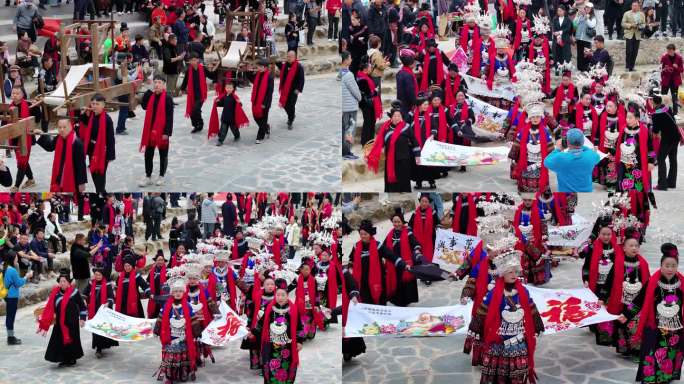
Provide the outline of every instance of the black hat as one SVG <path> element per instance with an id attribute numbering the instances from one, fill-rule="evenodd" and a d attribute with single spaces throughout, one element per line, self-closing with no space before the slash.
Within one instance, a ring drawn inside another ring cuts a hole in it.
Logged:
<path id="1" fill-rule="evenodd" d="M 164 253 L 162 249 L 158 249 L 154 258 L 155 261 L 160 255 L 165 261 L 166 259 Z"/>
<path id="2" fill-rule="evenodd" d="M 361 231 L 362 230 L 368 233 L 373 237 L 376 233 L 376 229 L 373 225 L 371 221 L 367 219 L 365 219 L 361 221 L 361 222 L 358 230 Z"/>
<path id="3" fill-rule="evenodd" d="M 67 268 L 63 268 L 59 270 L 59 274 L 57 278 L 57 283 L 62 277 L 66 278 L 66 280 L 70 282 L 72 281 L 70 269 Z"/>
<path id="4" fill-rule="evenodd" d="M 98 263 L 93 265 L 92 270 L 93 273 L 100 272 L 98 273 L 103 273 L 104 269 L 104 266 L 100 263 Z"/>
<path id="5" fill-rule="evenodd" d="M 405 221 L 403 209 L 399 206 L 395 206 L 394 210 L 390 217 L 391 221 L 394 217 L 399 217 L 403 223 Z"/>
<path id="6" fill-rule="evenodd" d="M 130 250 L 126 250 L 122 258 L 123 264 L 128 264 L 134 267 L 135 267 L 136 263 L 136 256 Z"/>
<path id="7" fill-rule="evenodd" d="M 402 102 L 398 100 L 393 100 L 390 105 L 391 109 L 401 109 L 402 105 Z"/>
<path id="8" fill-rule="evenodd" d="M 673 257 L 677 259 L 678 259 L 678 249 L 676 245 L 671 243 L 665 243 L 661 245 L 661 252 L 663 256 L 663 258 L 666 257 Z"/>
<path id="9" fill-rule="evenodd" d="M 126 30 L 130 30 L 129 29 L 127 25 L 127 22 L 121 22 L 120 31 L 122 32 Z"/>
<path id="10" fill-rule="evenodd" d="M 431 202 L 433 201 L 431 195 L 428 193 L 421 193 L 419 197 L 419 201 L 424 197 L 426 197 L 427 198 L 429 202 Z"/>
<path id="11" fill-rule="evenodd" d="M 442 89 L 438 88 L 433 90 L 432 91 L 430 95 L 430 100 L 434 99 L 434 98 L 438 97 L 443 100 L 444 100 L 444 93 Z"/>

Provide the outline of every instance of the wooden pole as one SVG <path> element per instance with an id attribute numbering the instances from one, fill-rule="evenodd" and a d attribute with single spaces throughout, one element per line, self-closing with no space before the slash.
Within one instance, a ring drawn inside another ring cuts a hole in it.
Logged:
<path id="1" fill-rule="evenodd" d="M 4 83 L 4 72 L 3 67 L 4 66 L 0 65 L 0 81 L 1 79 Z M 6 102 L 5 92 L 3 88 L 2 90 L 1 95 L 2 100 L 2 104 L 5 104 Z M 9 77 L 9 74 L 8 75 Z"/>
<path id="2" fill-rule="evenodd" d="M 93 82 L 95 90 L 98 91 L 99 89 L 99 50 L 100 52 L 99 46 L 100 42 L 99 41 L 99 35 L 98 28 L 91 28 L 91 40 L 92 44 L 91 49 L 93 52 L 92 68 L 93 76 Z"/>
<path id="3" fill-rule="evenodd" d="M 67 37 L 66 38 L 65 28 L 60 24 L 60 42 L 61 56 L 59 65 L 60 65 L 59 73 L 60 75 L 64 93 L 64 99 L 67 100 L 68 96 L 68 92 L 66 83 L 65 79 L 66 75 L 66 69 L 68 53 L 67 48 L 68 50 L 68 44 L 66 43 Z"/>

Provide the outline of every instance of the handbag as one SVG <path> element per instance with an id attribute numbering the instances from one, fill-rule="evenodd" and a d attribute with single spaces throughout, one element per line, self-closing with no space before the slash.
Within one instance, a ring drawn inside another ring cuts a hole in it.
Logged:
<path id="1" fill-rule="evenodd" d="M 41 15 L 36 12 L 32 19 L 32 22 L 36 30 L 42 29 L 43 28 L 45 24 L 43 19 Z"/>

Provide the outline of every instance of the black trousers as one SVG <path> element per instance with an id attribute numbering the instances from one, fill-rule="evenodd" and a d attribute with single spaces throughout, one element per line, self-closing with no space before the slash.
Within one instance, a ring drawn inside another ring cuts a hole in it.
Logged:
<path id="1" fill-rule="evenodd" d="M 15 183 L 15 187 L 19 188 L 21 185 L 25 176 L 30 180 L 34 178 L 30 164 L 27 164 L 27 165 L 26 169 L 18 168 Z"/>
<path id="2" fill-rule="evenodd" d="M 36 41 L 36 32 L 35 28 L 24 29 L 22 28 L 17 27 L 17 31 L 18 39 L 19 37 L 20 39 L 24 32 L 27 32 L 29 37 L 30 37 L 32 42 L 35 43 Z"/>
<path id="3" fill-rule="evenodd" d="M 335 17 L 333 13 L 333 15 L 328 14 L 328 39 L 333 39 L 337 40 L 338 39 L 339 17 Z"/>
<path id="4" fill-rule="evenodd" d="M 96 173 L 92 173 L 91 171 L 91 176 L 97 193 L 105 193 L 106 191 L 106 169 L 104 174 Z"/>
<path id="5" fill-rule="evenodd" d="M 584 54 L 584 48 L 591 48 L 591 43 L 586 41 L 576 40 L 577 54 L 577 69 L 581 71 L 589 71 L 589 62 L 587 58 Z"/>
<path id="6" fill-rule="evenodd" d="M 315 35 L 316 27 L 318 24 L 318 17 L 316 17 L 311 15 L 307 15 L 307 44 L 312 45 L 314 36 Z"/>
<path id="7" fill-rule="evenodd" d="M 677 152 L 679 143 L 677 139 L 673 138 L 668 140 L 662 140 L 657 157 L 658 165 L 658 187 L 664 188 L 676 188 L 677 170 Z M 666 163 L 667 158 L 669 161 L 669 173 L 668 171 Z"/>
<path id="8" fill-rule="evenodd" d="M 664 94 L 670 93 L 673 103 L 673 112 L 675 116 L 678 114 L 678 97 L 677 93 L 678 91 L 678 87 L 673 85 L 668 85 L 670 86 L 662 86 L 661 93 Z"/>
<path id="9" fill-rule="evenodd" d="M 639 49 L 640 41 L 635 38 L 626 40 L 626 68 L 629 70 L 633 70 L 634 68 Z"/>
<path id="10" fill-rule="evenodd" d="M 264 108 L 263 113 L 261 118 L 255 118 L 255 122 L 257 123 L 258 127 L 257 140 L 263 140 L 266 134 L 269 133 L 269 128 L 268 119 L 269 109 L 265 109 Z"/>
<path id="11" fill-rule="evenodd" d="M 222 121 L 218 137 L 218 142 L 223 143 L 227 135 L 229 128 L 232 133 L 234 137 L 234 138 L 238 139 L 240 137 L 240 133 L 238 128 L 237 127 L 234 123 L 230 124 Z"/>
<path id="12" fill-rule="evenodd" d="M 570 62 L 572 58 L 571 51 L 571 44 L 567 43 L 561 46 L 560 44 L 554 42 L 552 46 L 553 49 L 554 59 L 557 65 L 566 62 Z"/>
<path id="13" fill-rule="evenodd" d="M 290 124 L 294 121 L 295 117 L 295 108 L 298 96 L 293 90 L 288 97 L 287 101 L 284 106 L 284 108 L 287 114 L 288 118 L 288 124 Z"/>
<path id="14" fill-rule="evenodd" d="M 196 129 L 199 130 L 203 129 L 202 108 L 203 103 L 201 100 L 197 99 L 194 103 L 190 117 L 192 126 Z"/>
<path id="15" fill-rule="evenodd" d="M 34 272 L 34 276 L 38 276 L 41 273 L 42 269 L 42 261 L 38 260 L 32 260 L 31 263 L 31 268 Z M 49 258 L 46 258 L 47 264 L 47 271 L 53 271 L 53 260 L 55 259 L 47 257 Z"/>
<path id="16" fill-rule="evenodd" d="M 160 233 L 160 227 L 162 219 L 160 216 L 156 216 L 152 218 L 153 225 L 152 227 L 153 229 L 152 238 L 153 242 L 162 237 Z"/>
<path id="17" fill-rule="evenodd" d="M 151 236 L 154 231 L 154 223 L 151 216 L 146 216 L 144 217 L 145 227 L 145 238 L 146 242 Z"/>
<path id="18" fill-rule="evenodd" d="M 623 29 L 621 23 L 622 18 L 624 13 L 621 7 L 607 5 L 604 15 L 604 24 L 607 26 L 609 38 L 612 38 L 614 30 L 617 32 L 617 36 L 620 40 L 623 36 Z"/>
<path id="19" fill-rule="evenodd" d="M 61 251 L 61 252 L 65 252 L 67 248 L 66 247 L 66 239 L 63 234 L 59 233 L 60 234 L 55 234 L 48 239 L 52 247 L 53 251 L 53 252 L 57 253 Z M 61 248 L 59 248 L 59 247 L 61 243 Z"/>
<path id="20" fill-rule="evenodd" d="M 364 145 L 375 137 L 375 111 L 373 105 L 365 105 L 361 107 L 363 119 L 363 123 L 361 135 L 361 145 Z"/>
<path id="21" fill-rule="evenodd" d="M 78 221 L 83 221 L 84 219 L 84 194 L 78 192 L 76 193 L 77 209 L 77 217 Z"/>
<path id="22" fill-rule="evenodd" d="M 147 146 L 145 150 L 144 156 L 145 160 L 145 170 L 147 178 L 151 177 L 153 170 L 153 163 L 155 148 L 154 146 Z M 164 177 L 168 164 L 168 153 L 169 149 L 163 149 L 159 148 L 160 160 L 160 171 L 159 176 Z"/>

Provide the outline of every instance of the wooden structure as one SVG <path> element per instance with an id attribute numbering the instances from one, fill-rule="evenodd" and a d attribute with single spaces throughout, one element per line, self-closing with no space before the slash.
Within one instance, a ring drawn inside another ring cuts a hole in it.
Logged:
<path id="1" fill-rule="evenodd" d="M 10 139 L 20 138 L 18 148 L 23 156 L 27 153 L 28 149 L 27 145 L 28 143 L 27 139 L 37 127 L 33 115 L 27 118 L 21 119 L 18 118 L 18 112 L 16 108 L 11 108 L 11 104 L 0 104 L 0 120 L 3 124 L 0 128 L 0 142 L 9 142 Z M 14 146 L 4 145 L 0 145 L 0 148 L 5 149 L 18 149 Z M 36 106 L 38 104 L 35 104 L 30 107 Z"/>
<path id="2" fill-rule="evenodd" d="M 240 64 L 237 70 L 248 70 L 242 67 L 253 67 L 258 57 L 270 58 L 270 50 L 264 47 L 263 40 L 258 30 L 263 26 L 259 21 L 265 17 L 263 11 L 235 11 L 227 10 L 226 19 L 226 48 L 229 49 L 231 44 L 234 39 L 231 35 L 234 21 L 239 25 L 241 30 L 243 25 L 248 24 L 250 32 L 250 41 L 247 42 L 247 48 L 242 55 Z"/>

